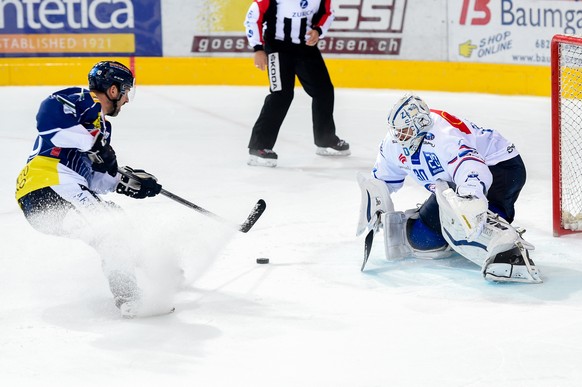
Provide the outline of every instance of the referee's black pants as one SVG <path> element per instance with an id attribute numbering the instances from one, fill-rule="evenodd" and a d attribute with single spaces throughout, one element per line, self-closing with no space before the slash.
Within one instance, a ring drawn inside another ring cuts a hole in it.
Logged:
<path id="1" fill-rule="evenodd" d="M 306 92 L 312 99 L 312 115 L 314 142 L 316 146 L 325 147 L 336 145 L 339 140 L 335 133 L 336 129 L 333 117 L 334 103 L 334 88 L 322 55 L 316 46 L 289 44 L 278 42 L 266 46 L 266 51 L 268 55 L 268 73 L 270 84 L 270 94 L 266 97 L 260 114 L 253 128 L 248 148 L 253 149 L 273 149 L 277 139 L 280 128 L 285 118 L 294 96 L 295 79 L 296 75 Z"/>

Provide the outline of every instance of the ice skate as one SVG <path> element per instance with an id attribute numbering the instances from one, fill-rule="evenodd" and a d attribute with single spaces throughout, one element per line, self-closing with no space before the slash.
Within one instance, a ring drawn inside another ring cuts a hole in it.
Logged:
<path id="1" fill-rule="evenodd" d="M 343 140 L 339 140 L 336 144 L 331 146 L 325 147 L 316 147 L 316 155 L 327 156 L 348 156 L 352 153 L 349 148 L 349 144 Z"/>
<path id="2" fill-rule="evenodd" d="M 140 300 L 133 300 L 122 303 L 119 308 L 121 315 L 124 319 L 130 319 L 139 318 L 160 316 L 173 313 L 175 310 L 175 308 L 170 306 L 150 305 L 146 305 Z"/>
<path id="3" fill-rule="evenodd" d="M 258 149 L 260 150 L 253 149 L 249 149 L 249 159 L 247 163 L 248 165 L 253 166 L 276 167 L 277 163 L 278 156 L 273 150 L 269 149 Z"/>

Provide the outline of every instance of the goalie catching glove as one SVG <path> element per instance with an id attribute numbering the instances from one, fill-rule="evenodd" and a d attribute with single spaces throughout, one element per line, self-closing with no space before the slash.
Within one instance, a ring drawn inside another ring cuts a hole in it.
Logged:
<path id="1" fill-rule="evenodd" d="M 121 174 L 121 178 L 116 188 L 116 192 L 133 198 L 140 199 L 155 196 L 161 192 L 162 186 L 157 183 L 156 177 L 140 169 L 133 169 L 127 166 L 118 168 Z"/>

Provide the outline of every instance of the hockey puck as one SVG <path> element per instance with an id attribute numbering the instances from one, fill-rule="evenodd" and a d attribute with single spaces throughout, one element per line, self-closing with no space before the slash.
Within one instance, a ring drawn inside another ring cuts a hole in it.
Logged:
<path id="1" fill-rule="evenodd" d="M 268 264 L 269 262 L 269 258 L 257 258 L 256 260 L 257 264 Z"/>

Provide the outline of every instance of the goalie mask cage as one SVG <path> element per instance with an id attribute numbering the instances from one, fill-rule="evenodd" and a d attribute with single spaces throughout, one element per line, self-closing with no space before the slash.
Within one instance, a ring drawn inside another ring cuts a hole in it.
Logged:
<path id="1" fill-rule="evenodd" d="M 553 207 L 553 236 L 559 236 L 582 231 L 582 99 L 582 36 L 562 35 L 555 35 L 552 40 L 551 47 L 551 74 L 552 90 L 551 94 L 552 124 L 552 171 L 553 191 L 552 195 Z"/>

